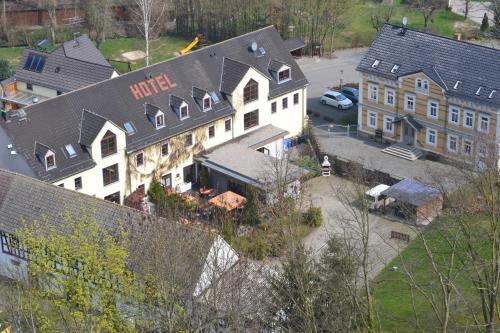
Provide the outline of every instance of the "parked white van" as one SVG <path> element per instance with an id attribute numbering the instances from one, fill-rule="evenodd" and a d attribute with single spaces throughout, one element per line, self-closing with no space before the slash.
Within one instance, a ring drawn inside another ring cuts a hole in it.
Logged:
<path id="1" fill-rule="evenodd" d="M 368 190 L 365 194 L 368 201 L 368 209 L 371 211 L 380 209 L 380 208 L 389 204 L 395 201 L 394 199 L 381 194 L 384 191 L 390 187 L 390 186 L 384 184 L 380 184 Z"/>

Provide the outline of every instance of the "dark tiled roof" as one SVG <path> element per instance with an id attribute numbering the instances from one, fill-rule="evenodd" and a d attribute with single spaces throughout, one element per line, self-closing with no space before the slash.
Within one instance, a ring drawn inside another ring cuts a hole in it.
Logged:
<path id="1" fill-rule="evenodd" d="M 249 65 L 228 58 L 224 58 L 223 63 L 222 76 L 221 78 L 220 91 L 228 94 L 232 93 L 241 80 L 247 72 L 250 67 Z"/>
<path id="2" fill-rule="evenodd" d="M 79 143 L 85 146 L 90 147 L 99 132 L 102 128 L 106 122 L 106 119 L 103 117 L 87 110 L 83 110 L 82 113 L 80 128 L 80 134 Z"/>
<path id="3" fill-rule="evenodd" d="M 299 67 L 286 49 L 278 32 L 272 26 L 194 51 L 182 56 L 93 85 L 25 108 L 28 121 L 1 124 L 39 179 L 55 181 L 91 167 L 95 164 L 86 149 L 79 144 L 80 134 L 78 128 L 82 119 L 82 110 L 88 110 L 122 127 L 125 122 L 133 122 L 136 131 L 134 135 L 126 137 L 127 151 L 134 151 L 233 114 L 234 110 L 226 97 L 220 93 L 222 70 L 226 71 L 228 61 L 246 68 L 253 67 L 268 78 L 271 98 L 305 86 L 307 81 Z M 58 152 L 67 144 L 72 144 L 78 155 L 70 159 L 58 158 L 57 168 L 46 171 L 42 164 L 33 157 L 34 141 L 42 142 Z M 274 58 L 281 59 L 291 66 L 293 80 L 277 85 L 268 70 L 269 61 Z M 220 98 L 220 103 L 213 103 L 210 111 L 203 112 L 197 105 L 192 96 L 193 84 L 215 94 Z M 144 113 L 144 103 L 156 104 L 164 113 L 164 127 L 160 129 L 155 128 Z M 189 105 L 189 118 L 182 120 L 170 107 L 170 99 L 173 94 L 184 101 Z M 159 84 L 152 87 L 147 95 L 139 98 L 132 93 L 141 83 L 144 87 L 151 78 L 158 78 L 163 85 L 164 91 L 159 89 Z M 247 48 L 253 41 L 267 50 L 264 56 L 257 56 Z M 224 74 L 226 82 L 234 82 L 234 74 L 239 77 L 240 72 L 228 71 Z M 84 139 L 87 145 L 89 139 Z M 233 61 L 227 59 L 238 59 Z"/>
<path id="4" fill-rule="evenodd" d="M 499 50 L 409 29 L 404 30 L 398 26 L 386 24 L 382 28 L 366 54 L 361 61 L 357 68 L 360 71 L 392 79 L 422 71 L 443 88 L 448 96 L 454 96 L 488 104 L 500 105 L 500 54 Z M 394 74 L 390 72 L 394 65 L 400 65 L 399 69 Z M 463 83 L 457 89 L 453 88 L 458 80 Z M 371 67 L 377 59 L 381 63 L 375 68 Z M 479 87 L 483 87 L 480 95 L 475 95 Z M 492 89 L 498 91 L 489 99 Z"/>
<path id="5" fill-rule="evenodd" d="M 273 58 L 270 62 L 269 66 L 269 70 L 276 72 L 283 66 L 288 66 L 288 65 L 281 61 L 274 59 Z"/>
<path id="6" fill-rule="evenodd" d="M 207 92 L 207 91 L 194 86 L 193 86 L 192 90 L 192 94 L 193 98 L 194 98 L 198 100 L 202 100 L 206 94 Z"/>
<path id="7" fill-rule="evenodd" d="M 297 37 L 293 37 L 284 41 L 284 44 L 287 50 L 291 51 L 290 52 L 298 50 L 303 48 L 307 45 L 301 38 Z"/>
<path id="8" fill-rule="evenodd" d="M 146 103 L 145 108 L 145 114 L 150 117 L 155 117 L 158 112 L 160 109 L 158 106 L 150 104 L 151 103 Z"/>
<path id="9" fill-rule="evenodd" d="M 177 108 L 181 108 L 180 107 L 185 101 L 185 100 L 175 95 L 170 95 L 170 106 Z"/>
<path id="10" fill-rule="evenodd" d="M 63 92 L 67 92 L 87 86 L 110 78 L 115 69 L 108 63 L 86 35 L 76 38 L 80 46 L 74 47 L 74 41 L 65 42 L 63 46 L 51 53 L 46 53 L 29 49 L 25 49 L 20 63 L 16 71 L 15 78 L 20 81 L 27 82 Z M 24 65 L 30 53 L 46 57 L 46 61 L 42 71 L 40 73 L 24 69 Z"/>
<path id="11" fill-rule="evenodd" d="M 37 154 L 39 158 L 42 159 L 43 159 L 49 150 L 52 150 L 44 144 L 37 142 L 35 144 L 35 148 L 34 151 L 36 156 Z"/>

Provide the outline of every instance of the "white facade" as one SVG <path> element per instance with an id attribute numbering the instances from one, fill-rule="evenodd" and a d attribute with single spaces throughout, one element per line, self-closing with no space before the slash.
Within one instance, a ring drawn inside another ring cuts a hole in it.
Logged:
<path id="1" fill-rule="evenodd" d="M 127 153 L 126 148 L 126 135 L 123 130 L 108 122 L 96 138 L 92 146 L 92 156 L 96 164 L 94 168 L 53 183 L 57 185 L 64 184 L 64 188 L 75 189 L 75 178 L 82 177 L 82 192 L 100 198 L 104 198 L 112 193 L 120 192 L 120 202 L 123 203 L 123 198 L 142 186 L 147 190 L 153 178 L 170 175 L 172 188 L 184 183 L 183 169 L 193 164 L 193 155 L 207 149 L 218 145 L 267 125 L 271 124 L 289 132 L 288 137 L 293 137 L 301 134 L 304 127 L 304 119 L 306 112 L 307 91 L 305 86 L 281 96 L 269 100 L 269 79 L 251 67 L 228 98 L 236 112 L 231 116 L 209 123 L 154 144 L 141 150 Z M 118 149 L 116 154 L 101 159 L 100 150 L 100 141 L 108 129 L 117 135 Z M 115 163 L 119 164 L 119 181 L 104 187 L 102 169 Z M 245 104 L 243 100 L 244 87 L 252 79 L 258 83 L 258 99 Z M 244 114 L 258 110 L 258 125 L 244 130 Z M 193 133 L 193 146 L 185 147 L 179 144 L 188 133 Z M 274 143 L 264 147 L 270 150 L 270 155 L 277 156 L 282 149 Z M 170 143 L 168 156 L 161 156 L 161 144 Z M 138 153 L 143 153 L 143 165 L 137 165 L 136 157 Z M 213 137 L 209 137 L 209 129 L 213 125 L 215 132 Z M 226 122 L 229 118 L 231 122 L 231 129 L 226 131 Z M 276 103 L 276 111 L 272 112 L 272 102 Z M 283 108 L 285 98 L 287 107 Z M 245 158 L 239 155 L 234 158 Z"/>

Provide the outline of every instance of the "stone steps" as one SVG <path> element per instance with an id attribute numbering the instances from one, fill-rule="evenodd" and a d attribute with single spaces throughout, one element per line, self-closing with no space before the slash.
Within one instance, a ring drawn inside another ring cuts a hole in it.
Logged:
<path id="1" fill-rule="evenodd" d="M 406 146 L 399 144 L 395 144 L 382 150 L 382 152 L 398 157 L 404 159 L 412 161 L 419 159 L 423 154 L 421 150 L 417 148 L 410 146 Z"/>

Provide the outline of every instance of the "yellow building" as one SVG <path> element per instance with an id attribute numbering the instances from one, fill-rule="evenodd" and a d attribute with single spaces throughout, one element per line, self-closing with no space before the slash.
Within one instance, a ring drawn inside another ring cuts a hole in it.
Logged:
<path id="1" fill-rule="evenodd" d="M 361 133 L 382 138 L 395 144 L 383 151 L 412 161 L 424 154 L 481 163 L 490 152 L 498 155 L 498 143 L 499 130 L 497 126 L 500 112 L 500 50 L 485 47 L 461 41 L 387 24 L 382 29 L 357 68 L 360 73 L 360 99 L 358 107 L 358 127 Z"/>

